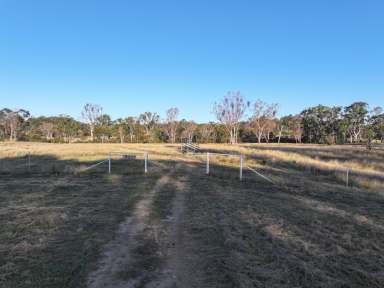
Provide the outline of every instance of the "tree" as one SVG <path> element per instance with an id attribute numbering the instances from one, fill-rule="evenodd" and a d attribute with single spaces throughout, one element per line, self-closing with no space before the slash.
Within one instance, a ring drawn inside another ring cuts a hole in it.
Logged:
<path id="1" fill-rule="evenodd" d="M 207 124 L 203 124 L 200 130 L 201 136 L 202 141 L 206 143 L 213 142 L 215 141 L 215 127 L 213 123 L 209 123 Z"/>
<path id="2" fill-rule="evenodd" d="M 149 112 L 145 112 L 139 116 L 139 121 L 141 125 L 145 128 L 145 134 L 148 140 L 154 140 L 150 138 L 153 136 L 152 133 L 153 129 L 158 125 L 160 118 L 160 116 L 156 113 Z"/>
<path id="3" fill-rule="evenodd" d="M 57 128 L 64 142 L 69 143 L 73 140 L 77 133 L 80 128 L 80 123 L 75 120 L 71 117 L 66 115 L 59 115 L 57 118 Z"/>
<path id="4" fill-rule="evenodd" d="M 132 144 L 134 137 L 135 139 L 136 132 L 135 132 L 137 124 L 137 120 L 133 117 L 127 117 L 125 120 L 126 126 L 127 124 L 129 139 L 130 137 L 130 141 Z"/>
<path id="5" fill-rule="evenodd" d="M 95 131 L 99 136 L 101 140 L 102 144 L 103 143 L 111 136 L 111 130 L 110 128 L 112 123 L 111 118 L 110 116 L 106 114 L 101 114 L 97 119 L 96 125 L 95 127 Z"/>
<path id="6" fill-rule="evenodd" d="M 226 96 L 219 102 L 214 104 L 214 112 L 218 120 L 225 126 L 226 130 L 229 135 L 229 140 L 232 145 L 238 143 L 238 131 L 240 122 L 249 106 L 249 102 L 246 101 L 239 91 L 235 92 L 228 92 Z"/>
<path id="7" fill-rule="evenodd" d="M 176 141 L 176 135 L 178 123 L 177 124 L 177 119 L 179 112 L 178 108 L 173 107 L 173 108 L 168 109 L 166 112 L 166 122 L 165 129 L 166 127 L 166 132 L 171 143 L 175 143 Z"/>
<path id="8" fill-rule="evenodd" d="M 303 125 L 303 131 L 305 139 L 309 142 L 322 143 L 336 143 L 337 126 L 340 119 L 341 107 L 330 107 L 322 105 L 318 105 L 304 110 L 301 114 Z"/>
<path id="9" fill-rule="evenodd" d="M 257 137 L 259 144 L 264 134 L 267 143 L 269 140 L 269 133 L 273 127 L 272 122 L 275 117 L 277 113 L 277 108 L 278 108 L 277 104 L 269 104 L 260 100 L 257 100 L 254 105 L 254 109 L 253 114 L 250 120 L 250 125 Z"/>
<path id="10" fill-rule="evenodd" d="M 182 138 L 187 140 L 187 142 L 193 142 L 193 140 L 197 126 L 193 121 L 182 121 L 181 125 L 182 127 Z"/>
<path id="11" fill-rule="evenodd" d="M 121 144 L 124 143 L 126 134 L 127 132 L 127 126 L 125 122 L 125 119 L 120 118 L 112 122 L 112 127 L 113 135 L 117 135 L 117 136 L 119 139 Z"/>
<path id="12" fill-rule="evenodd" d="M 264 137 L 267 143 L 269 143 L 270 139 L 273 134 L 273 132 L 276 128 L 277 123 L 275 122 L 278 120 L 274 119 L 268 119 L 266 125 L 264 135 Z"/>
<path id="13" fill-rule="evenodd" d="M 30 117 L 30 113 L 26 110 L 23 109 L 15 110 L 5 108 L 0 111 L 0 121 L 2 124 L 4 131 L 4 135 L 9 135 L 9 140 L 12 141 L 16 141 L 17 139 L 19 129 L 22 123 L 23 123 Z"/>
<path id="14" fill-rule="evenodd" d="M 297 116 L 292 116 L 289 120 L 289 128 L 292 132 L 293 135 L 296 142 L 297 143 L 301 143 L 302 139 L 303 129 L 302 123 L 302 119 L 300 115 L 295 115 Z"/>
<path id="15" fill-rule="evenodd" d="M 88 103 L 83 107 L 82 116 L 85 121 L 89 126 L 91 137 L 91 141 L 94 141 L 94 133 L 95 127 L 97 123 L 97 119 L 102 115 L 102 107 L 98 105 L 89 103 Z"/>
<path id="16" fill-rule="evenodd" d="M 285 116 L 276 121 L 276 125 L 275 127 L 277 132 L 278 142 L 279 143 L 281 142 L 281 138 L 284 132 L 286 132 L 289 128 L 289 120 L 291 116 Z"/>
<path id="17" fill-rule="evenodd" d="M 53 135 L 55 127 L 55 125 L 53 123 L 49 122 L 44 122 L 40 124 L 39 129 L 45 136 L 46 140 L 48 141 L 53 139 Z"/>
<path id="18" fill-rule="evenodd" d="M 361 137 L 362 128 L 366 122 L 368 113 L 368 104 L 364 102 L 355 102 L 349 106 L 344 108 L 344 116 L 348 122 L 348 132 L 350 137 L 350 141 L 351 143 L 360 141 Z"/>
<path id="19" fill-rule="evenodd" d="M 384 140 L 384 115 L 383 111 L 381 107 L 376 107 L 372 110 L 371 115 L 368 120 L 368 123 L 371 127 L 371 129 L 373 133 L 373 137 L 378 140 L 382 143 Z"/>

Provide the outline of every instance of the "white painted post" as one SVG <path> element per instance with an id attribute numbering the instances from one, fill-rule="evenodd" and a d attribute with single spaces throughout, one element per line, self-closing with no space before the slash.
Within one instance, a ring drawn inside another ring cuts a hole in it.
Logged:
<path id="1" fill-rule="evenodd" d="M 211 153 L 207 152 L 207 156 L 206 169 L 206 174 L 209 175 L 210 171 L 209 162 L 210 158 L 209 160 L 210 154 Z"/>
<path id="2" fill-rule="evenodd" d="M 243 175 L 243 155 L 241 155 L 240 158 L 240 176 L 239 174 L 240 181 L 242 181 Z"/>
<path id="3" fill-rule="evenodd" d="M 148 171 L 148 165 L 147 167 L 148 161 L 148 153 L 145 153 L 144 159 L 145 157 L 144 161 L 145 159 L 145 166 L 144 164 L 145 168 L 144 166 L 145 170 L 145 173 L 149 172 Z"/>
<path id="4" fill-rule="evenodd" d="M 111 174 L 111 154 L 109 154 L 108 163 L 108 173 Z"/>
<path id="5" fill-rule="evenodd" d="M 349 187 L 349 169 L 347 169 L 346 174 L 346 187 Z"/>

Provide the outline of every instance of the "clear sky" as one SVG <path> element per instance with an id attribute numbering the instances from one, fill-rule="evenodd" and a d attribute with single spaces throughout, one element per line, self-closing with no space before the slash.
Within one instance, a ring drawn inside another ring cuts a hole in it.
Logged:
<path id="1" fill-rule="evenodd" d="M 267 1 L 247 0 L 103 0 L 0 0 L 0 107 L 29 109 L 33 115 L 69 114 L 79 120 L 81 108 L 87 102 L 100 104 L 111 117 L 134 116 L 145 111 L 155 111 L 163 115 L 167 108 L 177 105 L 183 118 L 204 121 L 213 120 L 212 104 L 230 90 L 239 90 L 251 101 L 259 99 L 280 104 L 280 114 L 296 113 L 313 104 L 345 105 L 358 100 L 366 101 L 372 106 L 384 106 L 384 0 L 271 0 Z"/>

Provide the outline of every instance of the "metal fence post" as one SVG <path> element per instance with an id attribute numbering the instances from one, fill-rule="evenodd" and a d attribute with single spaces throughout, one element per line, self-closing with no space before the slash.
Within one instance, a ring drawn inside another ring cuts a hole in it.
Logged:
<path id="1" fill-rule="evenodd" d="M 148 171 L 148 153 L 145 153 L 144 159 L 145 161 L 144 167 L 145 171 L 146 174 Z"/>
<path id="2" fill-rule="evenodd" d="M 243 155 L 241 155 L 240 158 L 240 170 L 239 174 L 240 172 L 239 176 L 240 180 L 241 181 L 243 177 Z"/>
<path id="3" fill-rule="evenodd" d="M 209 175 L 210 171 L 210 166 L 209 168 L 210 163 L 209 165 L 210 158 L 209 160 L 210 154 L 211 153 L 207 152 L 207 156 L 206 169 L 206 174 Z"/>

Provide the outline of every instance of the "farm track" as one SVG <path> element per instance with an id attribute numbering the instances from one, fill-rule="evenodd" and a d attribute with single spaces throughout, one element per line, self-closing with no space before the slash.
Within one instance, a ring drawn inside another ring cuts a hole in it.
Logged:
<path id="1" fill-rule="evenodd" d="M 104 247 L 101 259 L 96 270 L 90 274 L 87 283 L 89 288 L 113 287 L 118 288 L 143 287 L 190 287 L 191 283 L 196 282 L 198 278 L 194 277 L 186 262 L 191 257 L 187 255 L 184 246 L 186 234 L 183 230 L 184 205 L 187 180 L 186 176 L 177 177 L 176 172 L 180 169 L 190 171 L 194 168 L 191 163 L 179 163 L 168 173 L 159 179 L 152 190 L 144 196 L 137 204 L 132 215 L 120 224 L 115 238 Z M 161 217 L 154 217 L 154 205 L 159 193 L 172 193 L 171 206 L 166 209 L 168 214 Z M 169 192 L 169 188 L 174 190 Z"/>

